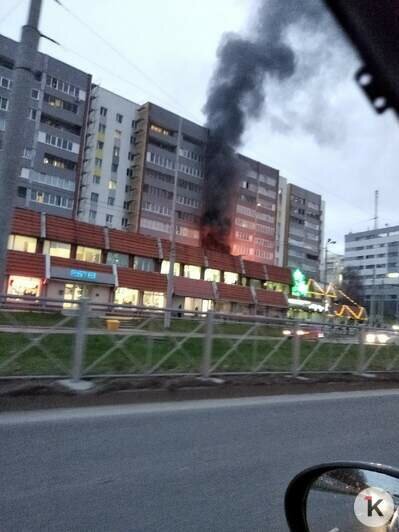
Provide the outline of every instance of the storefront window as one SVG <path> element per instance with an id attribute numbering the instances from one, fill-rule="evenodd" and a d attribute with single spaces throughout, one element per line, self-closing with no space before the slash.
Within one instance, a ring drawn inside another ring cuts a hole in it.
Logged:
<path id="1" fill-rule="evenodd" d="M 164 274 L 168 274 L 169 272 L 170 264 L 168 260 L 163 260 L 161 266 L 161 273 Z M 174 264 L 174 276 L 179 276 L 180 274 L 180 263 L 176 262 Z"/>
<path id="2" fill-rule="evenodd" d="M 204 279 L 208 281 L 220 282 L 221 276 L 221 274 L 219 270 L 208 268 L 206 268 L 205 271 L 204 275 Z"/>
<path id="3" fill-rule="evenodd" d="M 238 273 L 230 272 L 225 272 L 224 275 L 224 283 L 229 284 L 238 284 L 239 276 L 239 274 Z"/>
<path id="4" fill-rule="evenodd" d="M 205 299 L 197 298 L 185 297 L 184 306 L 184 310 L 196 312 L 196 311 L 201 312 L 206 312 L 213 309 L 213 302 L 214 301 Z"/>
<path id="5" fill-rule="evenodd" d="M 44 254 L 57 257 L 70 258 L 71 252 L 71 245 L 66 243 L 45 240 L 43 248 L 43 252 Z"/>
<path id="6" fill-rule="evenodd" d="M 8 245 L 8 249 L 16 251 L 20 251 L 32 253 L 36 252 L 37 239 L 33 237 L 29 237 L 20 235 L 13 235 L 13 234 L 9 236 Z"/>
<path id="7" fill-rule="evenodd" d="M 268 282 L 263 283 L 264 288 L 268 290 L 276 291 L 286 293 L 284 294 L 289 294 L 289 286 L 285 284 L 271 281 L 266 281 Z"/>
<path id="8" fill-rule="evenodd" d="M 114 301 L 115 304 L 128 305 L 138 305 L 138 300 L 139 294 L 138 290 L 127 288 L 122 287 L 118 287 L 115 292 L 115 296 Z"/>
<path id="9" fill-rule="evenodd" d="M 261 281 L 258 279 L 250 279 L 249 285 L 257 289 L 257 288 L 261 288 Z"/>
<path id="10" fill-rule="evenodd" d="M 77 246 L 76 256 L 77 260 L 78 260 L 95 263 L 101 263 L 101 249 L 86 247 L 81 246 Z"/>
<path id="11" fill-rule="evenodd" d="M 113 252 L 108 252 L 107 254 L 107 258 L 106 263 L 109 264 L 115 264 L 119 266 L 126 267 L 130 266 L 129 265 L 129 255 L 121 253 Z"/>
<path id="12" fill-rule="evenodd" d="M 135 256 L 134 259 L 134 269 L 144 271 L 151 272 L 155 270 L 155 264 L 154 259 L 150 258 Z"/>
<path id="13" fill-rule="evenodd" d="M 143 304 L 144 306 L 160 308 L 164 308 L 165 304 L 165 296 L 163 293 L 153 292 L 144 292 L 143 297 Z"/>
<path id="14" fill-rule="evenodd" d="M 11 295 L 20 296 L 32 296 L 37 297 L 40 295 L 41 279 L 37 278 L 28 277 L 11 275 L 9 278 L 7 294 Z"/>
<path id="15" fill-rule="evenodd" d="M 201 277 L 201 267 L 197 266 L 189 265 L 184 265 L 184 277 L 190 278 L 193 279 L 200 279 Z"/>

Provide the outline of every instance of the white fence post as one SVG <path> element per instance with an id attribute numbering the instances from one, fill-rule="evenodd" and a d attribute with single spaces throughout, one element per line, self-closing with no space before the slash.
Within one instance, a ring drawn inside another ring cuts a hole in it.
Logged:
<path id="1" fill-rule="evenodd" d="M 79 303 L 79 307 L 76 326 L 73 360 L 72 373 L 71 377 L 73 382 L 78 382 L 81 380 L 83 367 L 83 362 L 86 346 L 86 340 L 87 338 L 86 333 L 88 318 L 89 302 L 87 298 L 82 298 Z"/>
<path id="2" fill-rule="evenodd" d="M 213 339 L 214 315 L 214 311 L 208 311 L 206 316 L 205 333 L 203 347 L 203 353 L 201 367 L 201 376 L 204 378 L 209 378 L 210 374 Z"/>
<path id="3" fill-rule="evenodd" d="M 299 329 L 298 325 L 295 325 L 293 329 L 292 346 L 292 376 L 297 377 L 299 373 L 300 361 L 300 337 L 298 333 Z"/>

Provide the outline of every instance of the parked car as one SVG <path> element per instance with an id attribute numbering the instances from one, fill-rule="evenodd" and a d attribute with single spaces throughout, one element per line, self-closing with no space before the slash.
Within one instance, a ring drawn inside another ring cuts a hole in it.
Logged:
<path id="1" fill-rule="evenodd" d="M 295 331 L 294 329 L 284 329 L 282 332 L 283 336 L 288 336 L 286 337 L 292 338 L 296 331 L 296 335 L 302 337 L 307 340 L 318 340 L 324 338 L 324 333 L 321 327 L 312 326 L 314 327 L 299 328 Z"/>

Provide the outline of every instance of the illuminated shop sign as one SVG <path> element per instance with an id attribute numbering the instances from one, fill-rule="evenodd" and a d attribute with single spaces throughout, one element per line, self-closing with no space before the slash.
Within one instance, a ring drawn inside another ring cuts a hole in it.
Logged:
<path id="1" fill-rule="evenodd" d="M 292 295 L 299 297 L 306 297 L 308 294 L 308 285 L 306 277 L 302 271 L 298 268 L 292 272 L 292 279 L 293 283 L 291 291 Z"/>
<path id="2" fill-rule="evenodd" d="M 83 270 L 71 269 L 70 272 L 70 278 L 73 279 L 87 281 L 95 281 L 97 277 L 97 272 L 87 271 Z"/>

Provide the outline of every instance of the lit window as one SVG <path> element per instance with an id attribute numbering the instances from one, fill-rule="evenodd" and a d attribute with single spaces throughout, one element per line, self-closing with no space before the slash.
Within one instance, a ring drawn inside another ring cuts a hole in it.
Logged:
<path id="1" fill-rule="evenodd" d="M 41 279 L 39 278 L 26 277 L 22 276 L 11 275 L 9 279 L 7 292 L 9 295 L 20 296 L 31 296 L 38 297 L 40 294 L 41 283 Z"/>
<path id="2" fill-rule="evenodd" d="M 165 296 L 163 293 L 153 292 L 144 292 L 143 297 L 143 305 L 149 307 L 164 308 L 165 304 Z"/>
<path id="3" fill-rule="evenodd" d="M 115 264 L 119 266 L 128 267 L 129 265 L 129 255 L 121 253 L 115 252 L 108 252 L 107 254 L 107 258 L 106 263 L 109 264 Z"/>
<path id="4" fill-rule="evenodd" d="M 70 258 L 71 249 L 71 245 L 66 243 L 45 240 L 47 241 L 44 242 L 43 253 L 47 255 L 66 258 Z"/>
<path id="5" fill-rule="evenodd" d="M 77 260 L 78 260 L 95 263 L 101 263 L 101 249 L 87 247 L 81 246 L 77 246 L 76 255 Z"/>
<path id="6" fill-rule="evenodd" d="M 184 277 L 190 278 L 193 279 L 200 279 L 201 277 L 201 267 L 197 266 L 189 265 L 184 265 Z"/>
<path id="7" fill-rule="evenodd" d="M 127 288 L 122 287 L 118 287 L 115 291 L 114 303 L 122 305 L 138 305 L 138 298 L 139 294 L 138 290 Z"/>
<path id="8" fill-rule="evenodd" d="M 213 301 L 211 300 L 197 298 L 185 297 L 184 304 L 184 310 L 188 311 L 197 312 L 206 312 L 213 309 Z"/>
<path id="9" fill-rule="evenodd" d="M 115 190 L 117 187 L 117 181 L 113 180 L 109 180 L 108 185 L 108 189 L 111 190 Z"/>
<path id="10" fill-rule="evenodd" d="M 208 281 L 220 282 L 221 275 L 219 270 L 208 268 L 205 269 L 204 278 L 207 282 Z"/>
<path id="11" fill-rule="evenodd" d="M 169 273 L 170 263 L 168 260 L 163 260 L 161 266 L 161 273 L 163 274 L 167 274 Z M 179 276 L 180 274 L 180 263 L 176 262 L 174 264 L 174 276 Z"/>
<path id="12" fill-rule="evenodd" d="M 239 274 L 238 273 L 230 272 L 224 272 L 224 283 L 229 284 L 238 284 L 239 276 Z"/>
<path id="13" fill-rule="evenodd" d="M 10 234 L 8 241 L 8 249 L 15 251 L 21 251 L 31 253 L 36 253 L 37 239 L 33 237 L 24 236 L 20 235 L 16 235 Z"/>
<path id="14" fill-rule="evenodd" d="M 134 269 L 144 271 L 154 271 L 155 267 L 154 259 L 150 258 L 135 256 L 134 259 Z"/>

